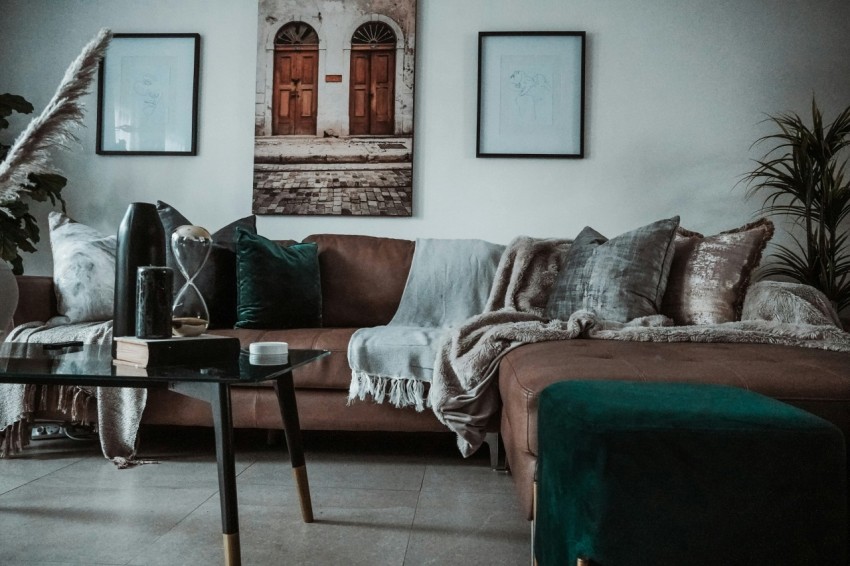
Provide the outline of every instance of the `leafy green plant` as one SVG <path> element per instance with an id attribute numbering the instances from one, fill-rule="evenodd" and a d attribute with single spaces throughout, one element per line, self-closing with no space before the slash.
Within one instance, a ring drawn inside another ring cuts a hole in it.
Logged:
<path id="1" fill-rule="evenodd" d="M 775 146 L 758 161 L 755 169 L 744 177 L 748 196 L 763 196 L 762 213 L 790 218 L 798 229 L 790 234 L 792 243 L 788 245 L 775 244 L 775 261 L 762 270 L 762 276 L 783 276 L 815 287 L 823 292 L 839 311 L 850 304 L 850 248 L 846 223 L 850 210 L 850 185 L 845 179 L 846 149 L 850 144 L 850 106 L 842 112 L 830 124 L 824 125 L 823 115 L 813 98 L 811 112 L 811 128 L 796 113 L 786 113 L 767 117 L 779 130 L 757 140 L 754 145 L 771 142 Z"/>
<path id="2" fill-rule="evenodd" d="M 25 182 L 18 185 L 14 191 L 0 191 L 0 260 L 9 262 L 15 274 L 23 274 L 23 262 L 20 252 L 36 252 L 35 244 L 40 241 L 39 230 L 36 219 L 29 211 L 29 205 L 25 199 L 41 202 L 49 200 L 54 207 L 58 201 L 65 212 L 65 203 L 60 194 L 67 181 L 63 176 L 53 173 L 29 173 Z M 6 118 L 14 112 L 30 115 L 34 107 L 23 97 L 6 93 L 0 96 L 0 130 L 8 128 L 10 124 Z M 0 143 L 0 164 L 5 160 L 11 146 Z"/>

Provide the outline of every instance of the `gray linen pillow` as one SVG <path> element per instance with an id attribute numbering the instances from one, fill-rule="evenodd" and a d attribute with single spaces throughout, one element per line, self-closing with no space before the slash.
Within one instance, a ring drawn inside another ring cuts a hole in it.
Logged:
<path id="1" fill-rule="evenodd" d="M 50 236 L 54 267 L 54 282 L 57 299 L 58 313 L 69 318 L 71 322 L 101 321 L 112 320 L 113 314 L 115 273 L 116 235 L 106 236 L 86 225 L 78 223 L 61 213 L 53 211 L 48 215 Z"/>
<path id="2" fill-rule="evenodd" d="M 581 309 L 593 311 L 603 320 L 626 322 L 639 317 L 659 314 L 674 253 L 673 238 L 680 219 L 676 217 L 662 220 L 609 239 L 587 226 L 576 238 L 567 254 L 547 306 L 547 318 L 566 320 L 574 312 Z"/>

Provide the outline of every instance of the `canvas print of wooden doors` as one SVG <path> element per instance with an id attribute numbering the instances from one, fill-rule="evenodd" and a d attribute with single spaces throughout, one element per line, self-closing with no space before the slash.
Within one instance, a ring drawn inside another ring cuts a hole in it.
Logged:
<path id="1" fill-rule="evenodd" d="M 381 216 L 413 216 L 413 109 L 416 0 L 381 2 L 366 0 L 259 0 L 253 211 L 257 214 Z"/>

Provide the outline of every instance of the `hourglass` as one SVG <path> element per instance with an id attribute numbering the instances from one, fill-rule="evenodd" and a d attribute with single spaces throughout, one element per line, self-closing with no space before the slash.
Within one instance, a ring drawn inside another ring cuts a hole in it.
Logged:
<path id="1" fill-rule="evenodd" d="M 172 250 L 180 272 L 186 280 L 175 297 L 172 309 L 172 328 L 174 336 L 197 336 L 205 332 L 209 324 L 209 312 L 204 298 L 194 281 L 203 268 L 212 250 L 213 240 L 209 232 L 205 229 L 199 226 L 184 225 L 179 227 L 172 233 L 171 240 Z"/>

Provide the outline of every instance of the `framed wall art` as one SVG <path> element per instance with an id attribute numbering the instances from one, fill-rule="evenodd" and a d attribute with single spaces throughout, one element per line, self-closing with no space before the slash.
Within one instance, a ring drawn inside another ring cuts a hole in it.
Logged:
<path id="1" fill-rule="evenodd" d="M 197 155 L 198 86 L 199 81 L 200 35 L 195 33 L 169 33 L 161 34 L 146 33 L 142 34 L 115 34 L 100 65 L 98 93 L 96 152 L 101 155 Z"/>
<path id="2" fill-rule="evenodd" d="M 252 212 L 261 215 L 377 216 L 412 217 L 413 200 L 414 83 L 416 35 L 416 0 L 377 2 L 373 0 L 314 0 L 306 10 L 304 0 L 258 0 L 258 29 Z"/>
<path id="3" fill-rule="evenodd" d="M 479 43 L 477 144 L 476 157 L 580 158 L 584 157 L 585 32 L 479 32 Z"/>

